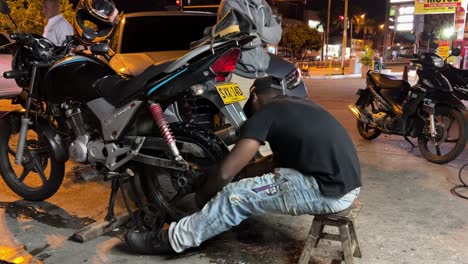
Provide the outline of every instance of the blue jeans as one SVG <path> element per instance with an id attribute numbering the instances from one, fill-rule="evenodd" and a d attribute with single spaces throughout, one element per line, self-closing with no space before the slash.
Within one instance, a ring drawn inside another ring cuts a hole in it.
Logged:
<path id="1" fill-rule="evenodd" d="M 181 252 L 191 247 L 199 246 L 202 242 L 239 224 L 245 219 L 252 215 L 264 214 L 268 213 L 293 215 L 312 214 L 327 214 L 341 211 L 349 207 L 359 194 L 359 187 L 342 197 L 329 197 L 321 195 L 316 181 L 313 177 L 304 175 L 297 171 L 292 169 L 281 168 L 272 173 L 258 177 L 244 179 L 227 185 L 198 212 L 183 218 L 179 221 L 171 223 L 169 230 L 169 238 L 172 248 L 177 252 Z"/>

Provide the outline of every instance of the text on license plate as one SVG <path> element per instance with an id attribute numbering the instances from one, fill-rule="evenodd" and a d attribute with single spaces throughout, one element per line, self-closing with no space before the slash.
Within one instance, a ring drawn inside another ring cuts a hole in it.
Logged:
<path id="1" fill-rule="evenodd" d="M 242 101 L 246 99 L 246 96 L 245 96 L 237 83 L 227 83 L 223 84 L 217 84 L 216 87 L 218 92 L 222 99 L 225 104 L 230 104 Z"/>

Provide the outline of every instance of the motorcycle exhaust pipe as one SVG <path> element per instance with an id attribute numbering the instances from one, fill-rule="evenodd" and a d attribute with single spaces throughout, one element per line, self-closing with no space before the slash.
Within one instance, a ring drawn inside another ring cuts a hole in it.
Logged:
<path id="1" fill-rule="evenodd" d="M 348 105 L 348 108 L 353 115 L 359 120 L 365 123 L 366 124 L 370 123 L 370 121 L 368 117 L 362 113 L 361 112 L 356 105 Z"/>
<path id="2" fill-rule="evenodd" d="M 236 129 L 232 127 L 227 127 L 214 132 L 216 135 L 217 136 L 228 146 L 235 143 L 239 138 Z"/>

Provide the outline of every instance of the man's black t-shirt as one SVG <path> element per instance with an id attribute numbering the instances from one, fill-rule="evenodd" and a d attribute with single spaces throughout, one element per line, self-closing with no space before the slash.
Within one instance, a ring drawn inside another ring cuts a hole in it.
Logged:
<path id="1" fill-rule="evenodd" d="M 345 128 L 328 112 L 316 103 L 303 98 L 283 96 L 277 96 L 271 102 L 245 122 L 241 129 L 240 137 L 254 139 L 263 142 L 268 141 L 275 157 L 279 162 L 280 167 L 296 169 L 306 175 L 314 176 L 322 193 L 327 196 L 339 197 L 356 188 L 361 186 L 360 173 L 360 164 L 355 147 Z"/>

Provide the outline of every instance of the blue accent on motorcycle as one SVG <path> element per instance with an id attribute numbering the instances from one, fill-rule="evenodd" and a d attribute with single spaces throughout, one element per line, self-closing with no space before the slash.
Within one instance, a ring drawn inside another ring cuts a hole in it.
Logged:
<path id="1" fill-rule="evenodd" d="M 173 75 L 160 83 L 157 84 L 157 85 L 150 89 L 150 90 L 147 95 L 149 96 L 152 93 L 163 85 L 167 83 L 184 72 L 189 68 L 185 68 L 187 69 L 182 70 L 179 72 Z"/>
<path id="2" fill-rule="evenodd" d="M 88 59 L 83 57 L 78 57 L 80 58 L 71 58 L 71 59 L 60 62 L 52 66 L 48 71 L 49 71 L 59 66 L 60 66 L 76 62 L 83 62 L 88 61 Z"/>

